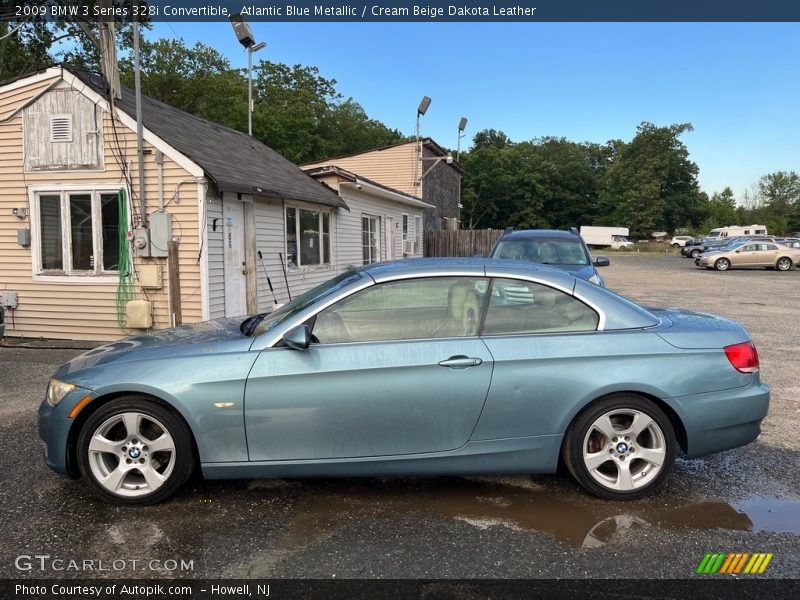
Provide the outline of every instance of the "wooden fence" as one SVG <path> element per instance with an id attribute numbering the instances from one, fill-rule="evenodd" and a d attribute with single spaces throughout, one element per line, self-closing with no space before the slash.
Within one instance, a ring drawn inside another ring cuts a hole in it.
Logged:
<path id="1" fill-rule="evenodd" d="M 490 249 L 504 231 L 500 229 L 482 229 L 480 230 L 430 230 L 425 232 L 424 245 L 424 256 L 429 257 L 457 257 L 488 256 Z"/>

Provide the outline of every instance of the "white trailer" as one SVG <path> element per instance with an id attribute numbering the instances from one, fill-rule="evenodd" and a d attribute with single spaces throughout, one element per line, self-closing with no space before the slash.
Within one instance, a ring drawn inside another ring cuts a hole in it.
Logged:
<path id="1" fill-rule="evenodd" d="M 629 229 L 625 227 L 582 226 L 580 229 L 580 235 L 588 246 L 593 247 L 611 247 L 616 249 L 632 247 L 634 244 L 628 240 Z"/>
<path id="2" fill-rule="evenodd" d="M 738 226 L 732 226 L 716 228 L 711 231 L 708 237 L 718 238 L 734 237 L 756 235 L 767 235 L 767 229 L 765 225 L 752 224 L 754 225 Z"/>

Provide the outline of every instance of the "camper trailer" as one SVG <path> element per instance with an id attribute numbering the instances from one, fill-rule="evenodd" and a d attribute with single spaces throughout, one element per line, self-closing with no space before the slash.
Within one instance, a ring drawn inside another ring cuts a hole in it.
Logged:
<path id="1" fill-rule="evenodd" d="M 767 226 L 754 224 L 753 225 L 739 226 L 732 226 L 717 228 L 713 229 L 707 237 L 714 238 L 722 238 L 757 235 L 767 235 Z"/>

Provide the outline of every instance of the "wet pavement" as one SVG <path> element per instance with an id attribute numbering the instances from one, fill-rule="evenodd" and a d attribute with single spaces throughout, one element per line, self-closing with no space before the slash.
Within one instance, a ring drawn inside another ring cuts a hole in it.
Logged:
<path id="1" fill-rule="evenodd" d="M 131 509 L 111 506 L 94 499 L 81 483 L 60 478 L 42 466 L 34 416 L 49 374 L 77 350 L 0 348 L 0 577 L 202 577 L 621 577 L 676 578 L 692 576 L 706 552 L 770 552 L 775 555 L 763 577 L 797 577 L 800 573 L 800 459 L 798 388 L 800 362 L 785 360 L 784 349 L 800 347 L 799 310 L 794 303 L 800 273 L 739 272 L 718 274 L 695 271 L 677 257 L 615 257 L 606 274 L 610 286 L 652 304 L 710 310 L 738 319 L 749 328 L 759 347 L 765 379 L 773 386 L 773 406 L 760 439 L 749 446 L 695 461 L 679 458 L 665 490 L 651 498 L 621 504 L 587 496 L 567 475 L 527 476 L 233 481 L 213 482 L 193 481 L 171 501 L 155 507 Z M 719 301 L 736 293 L 735 305 Z M 78 568 L 68 569 L 72 558 Z M 38 555 L 49 559 L 25 559 Z"/>

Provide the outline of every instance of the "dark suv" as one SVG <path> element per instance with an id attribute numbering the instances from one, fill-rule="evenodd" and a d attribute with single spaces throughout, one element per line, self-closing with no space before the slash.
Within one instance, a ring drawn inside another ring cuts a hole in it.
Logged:
<path id="1" fill-rule="evenodd" d="M 489 255 L 490 258 L 510 259 L 550 265 L 566 271 L 577 277 L 605 287 L 604 279 L 597 272 L 596 267 L 609 266 L 609 258 L 600 256 L 593 261 L 588 248 L 576 229 L 572 227 L 569 231 L 557 230 L 519 230 L 509 227 L 495 243 Z"/>

